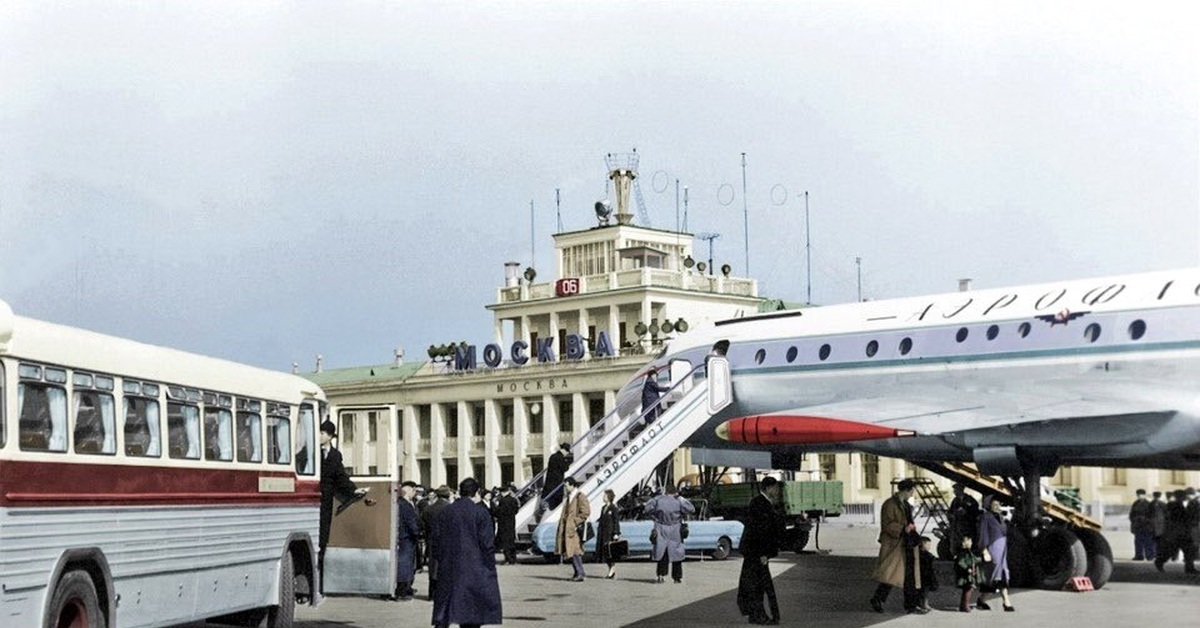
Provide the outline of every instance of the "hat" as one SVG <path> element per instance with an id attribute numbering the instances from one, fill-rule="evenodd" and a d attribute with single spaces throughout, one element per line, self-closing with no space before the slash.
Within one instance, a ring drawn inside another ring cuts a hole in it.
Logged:
<path id="1" fill-rule="evenodd" d="M 1146 493 L 1145 489 L 1138 488 L 1135 492 L 1136 495 L 1145 495 Z"/>
<path id="2" fill-rule="evenodd" d="M 915 481 L 907 478 L 902 480 L 897 483 L 897 491 L 908 491 L 912 490 L 915 486 Z"/>
<path id="3" fill-rule="evenodd" d="M 1157 498 L 1162 496 L 1162 492 L 1160 491 L 1153 491 L 1152 496 Z"/>
<path id="4" fill-rule="evenodd" d="M 321 423 L 320 430 L 322 432 L 328 434 L 332 437 L 337 437 L 337 430 L 335 425 L 331 420 L 326 419 Z"/>

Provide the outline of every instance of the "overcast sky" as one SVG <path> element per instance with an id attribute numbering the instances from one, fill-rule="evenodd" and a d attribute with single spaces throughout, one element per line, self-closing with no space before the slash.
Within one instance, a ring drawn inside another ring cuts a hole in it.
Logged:
<path id="1" fill-rule="evenodd" d="M 749 240 L 749 270 L 765 296 L 804 301 L 804 190 L 810 191 L 813 302 L 830 304 L 857 298 L 855 257 L 862 257 L 863 296 L 877 299 L 953 290 L 962 276 L 981 288 L 1200 264 L 1199 11 L 1193 3 L 1003 2 L 460 2 L 6 2 L 0 7 L 0 296 L 20 314 L 284 370 L 294 361 L 309 371 L 318 352 L 328 367 L 386 363 L 397 344 L 418 359 L 430 343 L 491 341 L 491 304 L 508 260 L 530 264 L 530 200 L 535 206 L 536 265 L 543 280 L 553 277 L 554 190 L 560 188 L 562 227 L 572 231 L 595 225 L 592 204 L 606 193 L 605 153 L 637 150 L 651 227 L 676 228 L 675 180 L 689 188 L 689 231 L 719 233 L 714 257 L 746 275 L 745 244 Z M 741 152 L 745 152 L 749 236 L 743 230 Z"/>

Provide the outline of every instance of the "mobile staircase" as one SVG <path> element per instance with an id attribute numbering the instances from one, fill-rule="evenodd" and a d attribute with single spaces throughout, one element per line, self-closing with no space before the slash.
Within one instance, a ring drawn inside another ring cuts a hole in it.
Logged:
<path id="1" fill-rule="evenodd" d="M 652 473 L 657 466 L 712 417 L 732 402 L 732 386 L 728 361 L 723 357 L 709 357 L 706 363 L 672 377 L 672 387 L 654 404 L 623 416 L 617 408 L 571 445 L 573 461 L 566 474 L 580 481 L 580 488 L 589 500 L 593 517 L 598 517 L 605 490 L 611 489 L 618 495 L 623 495 Z M 517 492 L 522 504 L 516 519 L 520 542 L 530 543 L 534 528 L 540 523 L 557 522 L 561 508 L 543 511 L 543 492 L 545 476 L 544 470 Z M 551 489 L 546 496 L 547 501 L 564 490 L 561 485 Z M 661 407 L 663 411 L 648 421 Z M 664 405 L 676 399 L 670 406 Z"/>

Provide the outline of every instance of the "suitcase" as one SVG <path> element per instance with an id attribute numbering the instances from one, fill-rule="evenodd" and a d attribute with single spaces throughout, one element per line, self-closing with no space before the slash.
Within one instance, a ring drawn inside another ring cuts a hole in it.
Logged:
<path id="1" fill-rule="evenodd" d="M 606 544 L 608 557 L 615 560 L 620 560 L 626 558 L 629 554 L 629 544 L 627 540 L 623 539 L 620 540 L 612 541 Z"/>

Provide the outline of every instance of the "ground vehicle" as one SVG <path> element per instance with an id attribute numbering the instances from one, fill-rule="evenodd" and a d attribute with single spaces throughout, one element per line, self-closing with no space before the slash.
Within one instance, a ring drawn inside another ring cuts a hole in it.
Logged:
<path id="1" fill-rule="evenodd" d="M 744 527 L 741 522 L 734 520 L 688 520 L 689 532 L 688 538 L 684 540 L 685 549 L 689 552 L 701 552 L 717 560 L 724 560 L 737 547 L 742 535 Z M 653 521 L 648 520 L 621 521 L 621 537 L 629 541 L 631 555 L 647 554 L 651 552 L 650 532 L 653 527 Z M 556 560 L 555 549 L 555 537 L 558 521 L 542 523 L 536 527 L 532 536 L 533 543 L 532 550 L 550 560 Z M 586 553 L 594 553 L 596 549 L 596 539 L 592 538 L 583 545 Z"/>
<path id="2" fill-rule="evenodd" d="M 825 517 L 841 515 L 843 505 L 843 489 L 841 481 L 783 481 L 781 499 L 777 507 L 782 513 L 786 527 L 782 544 L 784 549 L 799 552 L 807 545 L 813 522 Z M 759 486 L 755 481 L 727 484 L 716 484 L 711 487 L 709 495 L 709 509 L 711 513 L 729 519 L 744 519 L 750 500 L 759 493 Z"/>
<path id="3" fill-rule="evenodd" d="M 17 316 L 0 301 L 0 545 L 0 602 L 7 625 L 64 627 L 159 626 L 236 613 L 277 626 L 291 626 L 296 596 L 314 599 L 319 498 L 315 429 L 325 401 L 319 387 L 302 378 Z"/>

